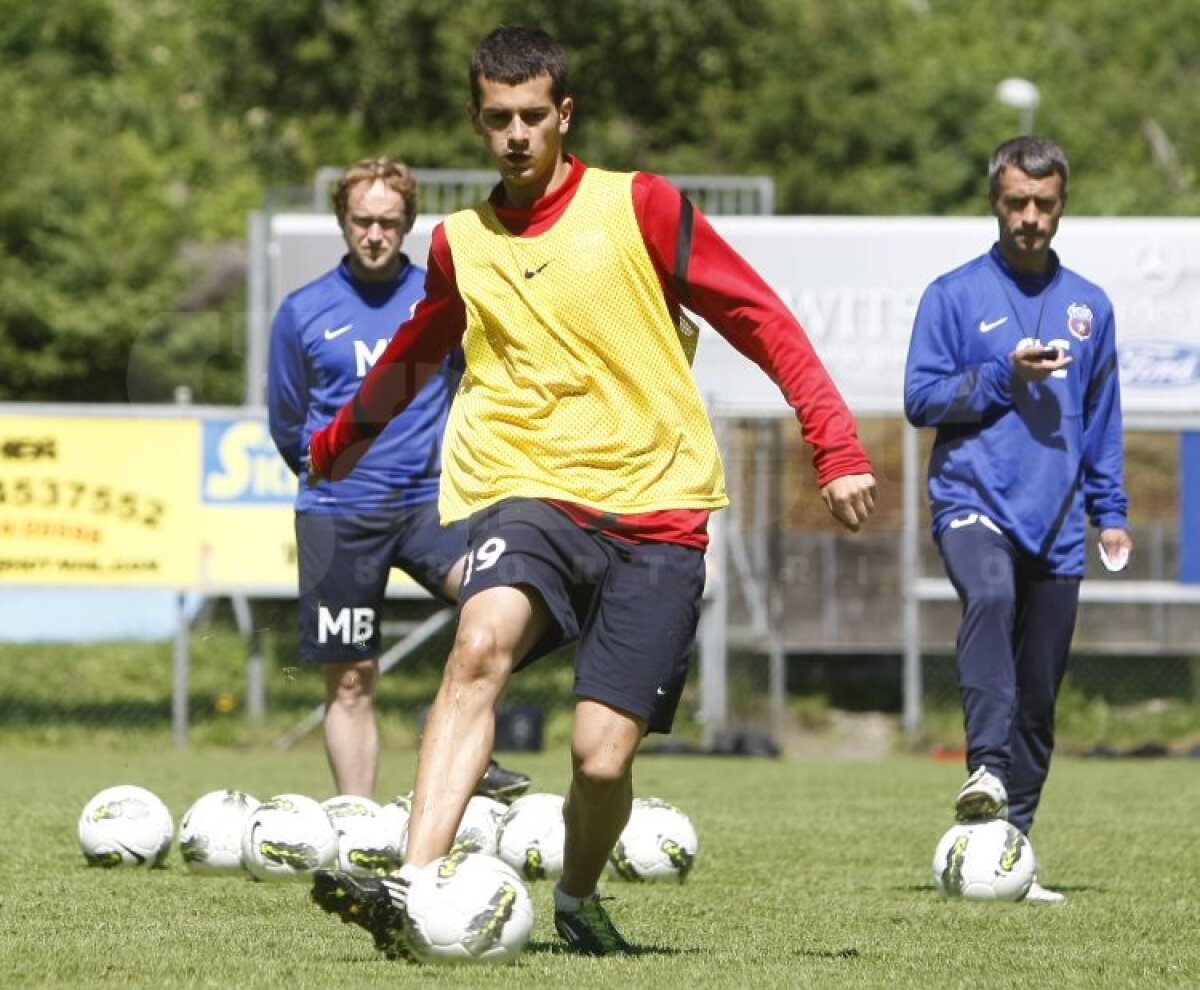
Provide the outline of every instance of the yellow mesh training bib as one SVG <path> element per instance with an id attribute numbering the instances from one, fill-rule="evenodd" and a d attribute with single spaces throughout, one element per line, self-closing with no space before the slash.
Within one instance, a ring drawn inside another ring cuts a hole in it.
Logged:
<path id="1" fill-rule="evenodd" d="M 727 503 L 719 455 L 710 424 L 636 220 L 632 199 L 632 174 L 587 169 L 569 207 L 550 230 L 531 238 L 509 234 L 487 204 L 451 215 L 445 223 L 459 290 L 466 306 L 466 370 L 447 425 L 440 504 L 443 522 L 461 519 L 503 498 L 518 496 L 565 500 L 618 514 L 678 508 L 719 508 Z"/>

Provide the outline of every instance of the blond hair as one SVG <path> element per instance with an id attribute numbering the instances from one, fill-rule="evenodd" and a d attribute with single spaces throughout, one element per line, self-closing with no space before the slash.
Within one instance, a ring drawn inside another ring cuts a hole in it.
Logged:
<path id="1" fill-rule="evenodd" d="M 404 162 L 385 156 L 363 159 L 345 168 L 332 193 L 333 207 L 340 225 L 345 223 L 351 190 L 361 183 L 383 182 L 385 186 L 400 194 L 404 203 L 406 223 L 405 232 L 411 229 L 416 217 L 418 208 L 417 183 L 410 168 Z"/>

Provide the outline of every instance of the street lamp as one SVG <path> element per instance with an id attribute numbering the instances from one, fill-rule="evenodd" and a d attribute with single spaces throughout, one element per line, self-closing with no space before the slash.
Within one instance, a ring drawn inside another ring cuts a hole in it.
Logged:
<path id="1" fill-rule="evenodd" d="M 1035 112 L 1040 102 L 1040 92 L 1034 83 L 1024 78 L 1013 77 L 1002 80 L 997 86 L 995 97 L 1000 103 L 1018 110 L 1020 114 L 1020 129 L 1023 134 L 1032 134 L 1034 129 L 1034 120 Z"/>

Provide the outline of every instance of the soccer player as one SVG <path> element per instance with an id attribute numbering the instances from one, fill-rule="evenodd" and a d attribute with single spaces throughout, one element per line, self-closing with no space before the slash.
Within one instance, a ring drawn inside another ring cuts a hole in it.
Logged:
<path id="1" fill-rule="evenodd" d="M 405 886 L 421 867 L 446 852 L 492 742 L 493 712 L 513 671 L 563 642 L 577 640 L 571 783 L 566 794 L 564 871 L 554 891 L 556 929 L 574 951 L 595 956 L 630 951 L 597 896 L 597 881 L 631 811 L 633 758 L 646 732 L 669 732 L 685 679 L 701 603 L 708 514 L 727 504 L 722 470 L 711 426 L 688 365 L 695 327 L 680 318 L 682 304 L 706 319 L 777 382 L 812 447 L 822 496 L 837 521 L 856 531 L 873 510 L 875 485 L 854 421 L 802 329 L 783 303 L 667 180 L 652 174 L 593 169 L 562 150 L 573 116 L 564 52 L 545 31 L 501 26 L 481 42 L 471 58 L 469 117 L 500 175 L 489 201 L 452 215 L 433 232 L 426 296 L 352 399 L 310 443 L 311 463 L 321 475 L 341 478 L 393 414 L 404 408 L 438 362 L 462 342 L 467 364 L 447 429 L 440 507 L 444 521 L 470 521 L 458 632 L 422 739 L 405 865 L 396 879 L 363 881 L 331 872 L 316 876 L 312 895 L 321 906 L 371 930 L 379 949 L 402 956 Z"/>
<path id="2" fill-rule="evenodd" d="M 326 424 L 350 396 L 389 341 L 396 327 L 410 316 L 423 291 L 424 272 L 402 253 L 403 239 L 417 217 L 417 185 L 405 164 L 384 157 L 360 161 L 343 172 L 333 194 L 333 206 L 349 252 L 337 267 L 287 296 L 273 321 L 269 355 L 268 409 L 271 434 L 286 463 L 301 476 L 295 520 L 298 555 L 301 659 L 322 664 L 326 700 L 325 745 L 337 792 L 374 798 L 379 762 L 378 732 L 374 709 L 380 642 L 380 612 L 391 567 L 399 567 L 433 595 L 445 601 L 456 600 L 466 546 L 466 525 L 440 526 L 436 506 L 444 427 L 463 364 L 458 349 L 441 361 L 406 412 L 391 423 L 355 471 L 343 481 L 306 483 L 302 458 L 312 432 Z M 489 762 L 480 783 L 481 792 L 507 801 L 528 788 L 529 778 Z"/>
<path id="3" fill-rule="evenodd" d="M 968 779 L 957 795 L 956 814 L 961 821 L 1005 816 L 1026 835 L 1032 826 L 1052 757 L 1056 697 L 1067 664 L 1085 561 L 1087 519 L 1098 529 L 1101 556 L 1114 570 L 1123 567 L 1133 546 L 1126 530 L 1127 498 L 1123 485 L 1122 429 L 1113 308 L 1104 291 L 1061 264 L 1051 245 L 1067 200 L 1068 161 L 1060 148 L 1048 140 L 1025 135 L 1001 144 L 989 165 L 991 210 L 998 220 L 999 239 L 989 252 L 938 278 L 926 289 L 916 316 L 906 367 L 905 409 L 912 425 L 937 427 L 927 476 L 933 535 L 963 608 L 956 659 L 965 724 Z M 1052 903 L 1065 898 L 1035 881 L 1027 899 Z"/>

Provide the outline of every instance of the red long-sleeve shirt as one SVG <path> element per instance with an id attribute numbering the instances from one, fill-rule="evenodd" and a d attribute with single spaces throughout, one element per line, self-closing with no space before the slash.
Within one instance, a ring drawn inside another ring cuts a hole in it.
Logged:
<path id="1" fill-rule="evenodd" d="M 858 439 L 854 420 L 797 319 L 750 265 L 722 239 L 698 210 L 685 217 L 681 194 L 666 178 L 640 171 L 631 183 L 635 216 L 673 318 L 677 318 L 681 304 L 704 319 L 773 380 L 796 413 L 805 440 L 811 445 L 819 486 L 843 475 L 870 473 L 870 462 Z M 442 224 L 433 229 L 425 294 L 411 318 L 398 330 L 355 396 L 326 428 L 314 434 L 310 446 L 311 465 L 322 475 L 336 479 L 346 476 L 376 434 L 403 409 L 445 357 L 462 340 L 467 324 L 465 304 L 456 284 L 453 259 Z M 554 502 L 576 522 L 628 539 L 673 542 L 704 548 L 708 510 L 678 509 L 614 516 L 577 504 Z M 552 227 L 570 203 L 587 166 L 570 156 L 571 169 L 563 185 L 525 210 L 503 207 L 494 193 L 491 207 L 513 234 L 535 236 Z"/>

